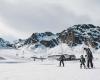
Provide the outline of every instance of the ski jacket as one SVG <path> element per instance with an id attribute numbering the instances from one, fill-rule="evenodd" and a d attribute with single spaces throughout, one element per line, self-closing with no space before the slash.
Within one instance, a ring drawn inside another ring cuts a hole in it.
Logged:
<path id="1" fill-rule="evenodd" d="M 91 50 L 88 48 L 85 49 L 87 54 L 87 59 L 93 59 L 93 56 Z"/>
<path id="2" fill-rule="evenodd" d="M 65 56 L 63 55 L 61 55 L 59 59 L 60 61 L 64 61 L 65 60 Z"/>

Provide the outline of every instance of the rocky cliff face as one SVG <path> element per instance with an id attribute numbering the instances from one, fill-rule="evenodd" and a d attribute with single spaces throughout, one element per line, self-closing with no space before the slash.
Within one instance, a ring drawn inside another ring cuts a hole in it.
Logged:
<path id="1" fill-rule="evenodd" d="M 78 44 L 82 44 L 83 42 L 87 45 L 91 45 L 93 47 L 97 49 L 98 48 L 100 48 L 100 27 L 92 25 L 93 24 L 83 24 L 81 25 L 75 25 L 71 27 L 66 30 L 62 31 L 59 36 L 59 37 L 63 42 L 68 44 L 70 46 L 76 46 Z"/>

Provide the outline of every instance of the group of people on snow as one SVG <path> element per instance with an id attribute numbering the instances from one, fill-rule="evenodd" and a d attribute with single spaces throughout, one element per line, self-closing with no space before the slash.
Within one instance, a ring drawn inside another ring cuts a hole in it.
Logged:
<path id="1" fill-rule="evenodd" d="M 84 49 L 86 53 L 86 55 L 85 56 L 81 55 L 80 58 L 80 68 L 83 68 L 84 66 L 84 69 L 90 68 L 89 69 L 94 67 L 93 64 L 92 60 L 93 62 L 93 56 L 91 51 L 90 48 L 84 48 Z M 65 56 L 63 55 L 61 55 L 59 59 L 60 63 L 59 66 L 63 65 L 64 68 L 64 66 Z"/>
<path id="2" fill-rule="evenodd" d="M 84 49 L 86 52 L 85 58 L 83 55 L 81 55 L 80 60 L 80 68 L 84 67 L 85 69 L 88 68 L 93 68 L 93 55 L 90 49 L 88 48 L 84 48 Z"/>

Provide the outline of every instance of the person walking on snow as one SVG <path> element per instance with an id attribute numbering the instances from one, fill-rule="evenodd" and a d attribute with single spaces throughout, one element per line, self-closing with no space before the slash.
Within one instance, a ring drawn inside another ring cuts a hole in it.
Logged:
<path id="1" fill-rule="evenodd" d="M 64 67 L 64 63 L 65 57 L 64 55 L 61 55 L 59 59 L 60 61 L 60 68 L 62 63 L 63 67 Z"/>

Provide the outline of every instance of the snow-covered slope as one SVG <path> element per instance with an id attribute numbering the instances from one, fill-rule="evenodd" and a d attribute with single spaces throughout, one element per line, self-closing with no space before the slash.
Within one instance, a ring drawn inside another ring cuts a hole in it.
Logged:
<path id="1" fill-rule="evenodd" d="M 33 45 L 34 45 L 35 49 L 36 48 L 40 46 L 50 47 L 51 48 L 56 46 L 57 45 L 58 45 L 57 35 L 50 32 L 45 32 L 43 33 L 33 33 L 28 39 L 24 40 L 18 39 L 20 40 L 15 41 L 14 44 L 16 47 L 17 48 L 18 48 L 28 45 L 28 46 Z"/>
<path id="2" fill-rule="evenodd" d="M 11 45 L 9 41 L 5 41 L 4 39 L 0 38 L 0 49 L 3 48 L 11 48 L 12 47 L 12 43 Z"/>
<path id="3" fill-rule="evenodd" d="M 26 63 L 0 63 L 0 80 L 100 80 L 100 58 L 99 60 L 95 60 L 93 61 L 95 66 L 95 68 L 93 69 L 80 69 L 80 63 L 75 61 L 76 62 L 65 62 L 65 67 L 57 67 L 59 66 L 59 62 L 57 61 L 48 61 L 40 62 L 34 61 Z"/>

